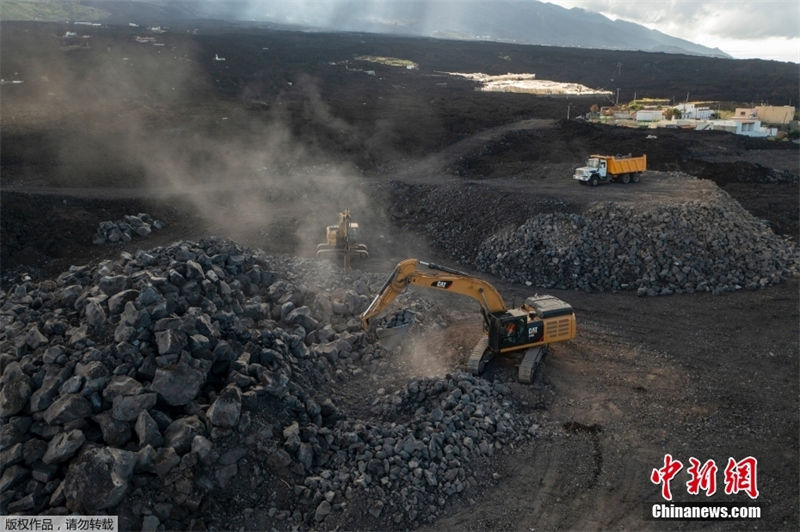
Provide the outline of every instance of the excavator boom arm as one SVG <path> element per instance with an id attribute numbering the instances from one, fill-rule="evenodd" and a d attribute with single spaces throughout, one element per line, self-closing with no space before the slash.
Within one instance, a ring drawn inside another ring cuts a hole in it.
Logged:
<path id="1" fill-rule="evenodd" d="M 337 238 L 343 242 L 347 242 L 349 236 L 349 232 L 351 220 L 350 210 L 346 208 L 344 212 L 339 213 L 339 222 L 337 232 Z"/>
<path id="2" fill-rule="evenodd" d="M 416 259 L 407 259 L 398 263 L 390 277 L 368 307 L 361 315 L 362 325 L 365 330 L 369 329 L 369 321 L 380 313 L 410 284 L 468 296 L 476 300 L 480 305 L 485 318 L 488 314 L 506 310 L 505 304 L 501 296 L 491 284 L 462 272 L 434 264 L 420 261 Z M 424 265 L 425 271 L 419 268 Z"/>

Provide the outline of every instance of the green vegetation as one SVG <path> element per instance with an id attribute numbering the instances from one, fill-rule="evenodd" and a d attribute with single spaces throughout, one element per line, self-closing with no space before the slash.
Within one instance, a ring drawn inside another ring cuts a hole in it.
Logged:
<path id="1" fill-rule="evenodd" d="M 418 64 L 410 60 L 388 57 L 365 55 L 355 57 L 356 61 L 357 60 L 382 64 L 389 66 L 413 69 L 418 68 Z"/>
<path id="2" fill-rule="evenodd" d="M 0 5 L 0 20 L 6 21 L 10 20 L 27 21 L 49 21 L 53 22 L 70 20 L 85 21 L 97 21 L 107 17 L 109 13 L 101 9 L 80 5 L 77 1 L 39 0 L 1 0 Z"/>
<path id="3" fill-rule="evenodd" d="M 639 98 L 634 101 L 649 105 L 664 104 L 668 104 L 670 100 L 667 98 L 649 98 L 645 97 L 643 98 Z"/>
<path id="4" fill-rule="evenodd" d="M 637 111 L 643 109 L 647 107 L 664 106 L 669 105 L 669 100 L 661 98 L 637 98 L 623 105 L 623 107 L 629 110 L 633 111 Z"/>
<path id="5" fill-rule="evenodd" d="M 669 99 L 659 98 L 638 98 L 631 101 L 630 104 L 638 104 L 650 106 L 659 105 L 667 105 L 670 103 Z"/>

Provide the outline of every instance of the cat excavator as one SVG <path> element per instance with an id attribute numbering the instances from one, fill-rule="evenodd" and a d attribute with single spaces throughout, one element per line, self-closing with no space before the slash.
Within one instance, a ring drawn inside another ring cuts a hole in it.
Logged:
<path id="1" fill-rule="evenodd" d="M 364 330 L 371 331 L 372 323 L 405 288 L 412 285 L 465 295 L 479 302 L 484 322 L 484 334 L 473 349 L 468 360 L 468 369 L 475 375 L 480 375 L 489 361 L 497 356 L 524 350 L 524 355 L 518 371 L 518 381 L 531 384 L 535 373 L 550 344 L 570 340 L 576 336 L 576 319 L 572 306 L 553 296 L 547 295 L 527 297 L 523 306 L 516 308 L 507 308 L 501 296 L 491 284 L 468 274 L 442 266 L 410 258 L 399 262 L 383 287 L 360 317 Z"/>
<path id="2" fill-rule="evenodd" d="M 343 258 L 345 272 L 349 271 L 351 257 L 359 257 L 366 258 L 368 255 L 368 250 L 366 245 L 358 241 L 359 235 L 359 226 L 357 222 L 352 222 L 351 215 L 349 208 L 343 211 L 339 213 L 338 225 L 330 225 L 326 227 L 326 242 L 318 244 L 316 248 L 316 253 L 318 256 Z"/>

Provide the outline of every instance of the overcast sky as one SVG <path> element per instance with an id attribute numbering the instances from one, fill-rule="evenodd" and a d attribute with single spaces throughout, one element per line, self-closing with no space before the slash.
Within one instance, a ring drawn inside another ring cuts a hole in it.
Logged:
<path id="1" fill-rule="evenodd" d="M 735 58 L 756 58 L 800 62 L 800 1 L 794 0 L 543 0 L 566 8 L 579 7 L 589 11 L 598 12 L 612 19 L 621 19 L 637 23 L 652 29 L 706 46 L 719 48 Z"/>

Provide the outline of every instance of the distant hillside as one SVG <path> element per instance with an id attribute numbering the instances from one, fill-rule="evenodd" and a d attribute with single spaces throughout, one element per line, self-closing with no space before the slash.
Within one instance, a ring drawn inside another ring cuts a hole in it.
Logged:
<path id="1" fill-rule="evenodd" d="M 60 20 L 77 17 L 81 6 L 92 6 L 110 13 L 104 20 L 122 23 L 130 21 L 168 23 L 172 20 L 209 19 L 236 21 L 255 21 L 319 30 L 350 31 L 470 40 L 478 40 L 569 47 L 672 53 L 729 58 L 722 50 L 709 48 L 625 21 L 613 21 L 599 14 L 576 8 L 570 9 L 534 0 L 238 0 L 84 0 L 78 2 L 43 0 L 5 0 L 0 8 L 0 18 L 7 20 Z M 49 10 L 52 16 L 44 14 Z"/>
<path id="2" fill-rule="evenodd" d="M 58 0 L 3 0 L 0 4 L 0 20 L 20 20 L 54 22 L 69 20 L 94 21 L 108 18 L 111 14 L 104 10 L 82 5 L 78 2 Z"/>
<path id="3" fill-rule="evenodd" d="M 631 50 L 699 55 L 730 58 L 724 52 L 670 36 L 630 22 L 611 20 L 599 14 L 576 8 L 570 9 L 533 0 L 341 0 L 322 2 L 310 2 L 306 0 L 284 0 L 280 2 L 227 0 L 207 1 L 182 0 L 184 5 L 194 5 L 198 13 L 217 18 L 267 21 L 328 29 L 450 38 L 589 48 Z"/>

